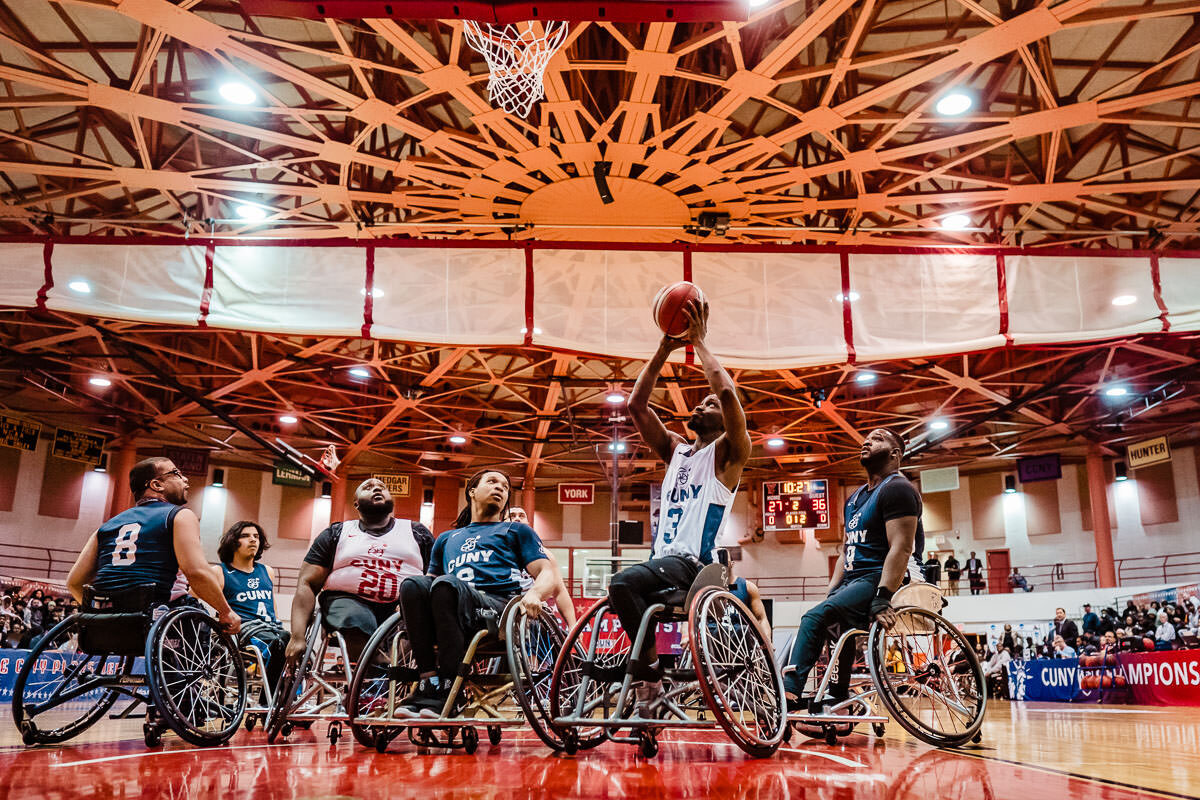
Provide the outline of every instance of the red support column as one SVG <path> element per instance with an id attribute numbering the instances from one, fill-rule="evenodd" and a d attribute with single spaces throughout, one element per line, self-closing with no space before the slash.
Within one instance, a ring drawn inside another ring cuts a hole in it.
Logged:
<path id="1" fill-rule="evenodd" d="M 1090 502 L 1097 563 L 1098 589 L 1117 586 L 1114 561 L 1111 528 L 1107 496 L 1107 479 L 1104 460 L 1097 445 L 1090 445 L 1086 459 Z"/>
<path id="2" fill-rule="evenodd" d="M 107 519 L 131 507 L 134 503 L 132 493 L 129 486 L 129 473 L 138 460 L 135 440 L 129 440 L 118 450 L 110 453 L 108 469 L 113 489 L 108 510 Z"/>

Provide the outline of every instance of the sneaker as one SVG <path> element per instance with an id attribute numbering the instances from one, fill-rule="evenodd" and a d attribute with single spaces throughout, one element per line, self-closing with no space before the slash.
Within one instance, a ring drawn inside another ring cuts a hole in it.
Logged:
<path id="1" fill-rule="evenodd" d="M 659 709 L 655 706 L 665 694 L 662 681 L 642 681 L 635 688 L 636 695 L 635 716 L 645 719 L 657 719 Z"/>
<path id="2" fill-rule="evenodd" d="M 399 705 L 395 709 L 396 717 L 413 719 L 423 716 L 423 712 L 430 707 L 432 703 L 437 702 L 438 690 L 427 680 L 422 680 L 415 691 Z"/>

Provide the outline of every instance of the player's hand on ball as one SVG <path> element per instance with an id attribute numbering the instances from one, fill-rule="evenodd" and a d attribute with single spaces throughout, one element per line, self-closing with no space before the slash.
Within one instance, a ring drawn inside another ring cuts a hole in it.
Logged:
<path id="1" fill-rule="evenodd" d="M 543 611 L 542 603 L 541 599 L 534 591 L 530 590 L 523 595 L 521 600 L 520 605 L 525 614 L 532 618 L 537 618 Z"/>
<path id="2" fill-rule="evenodd" d="M 684 311 L 689 321 L 689 326 L 682 338 L 686 343 L 695 344 L 701 343 L 706 338 L 709 307 L 707 300 L 690 302 L 684 307 Z"/>

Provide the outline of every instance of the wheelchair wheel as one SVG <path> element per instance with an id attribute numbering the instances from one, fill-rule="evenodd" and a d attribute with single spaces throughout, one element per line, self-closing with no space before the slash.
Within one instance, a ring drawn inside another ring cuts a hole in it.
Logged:
<path id="1" fill-rule="evenodd" d="M 749 755 L 762 758 L 772 755 L 781 744 L 787 724 L 782 677 L 775 665 L 771 649 L 749 610 L 729 592 L 711 588 L 703 591 L 694 598 L 689 616 L 690 644 L 698 681 L 709 709 L 730 738 Z"/>
<path id="2" fill-rule="evenodd" d="M 598 642 L 584 706 L 584 715 L 603 719 L 611 715 L 630 656 L 632 644 L 623 631 L 614 638 L 606 632 L 620 630 L 619 620 L 606 600 L 600 600 L 583 615 L 568 634 L 556 660 L 550 687 L 550 709 L 553 717 L 575 715 L 578 695 L 583 683 L 583 669 L 592 635 L 607 637 Z M 589 749 L 605 741 L 603 729 L 578 727 L 570 731 L 568 752 Z"/>
<path id="3" fill-rule="evenodd" d="M 565 634 L 549 614 L 544 613 L 536 619 L 529 617 L 517 606 L 508 614 L 505 624 L 505 635 L 508 664 L 513 683 L 513 691 L 527 721 L 538 737 L 548 746 L 557 751 L 565 749 L 561 731 L 553 726 L 550 702 L 550 689 L 555 661 L 565 639 Z"/>
<path id="4" fill-rule="evenodd" d="M 355 739 L 364 747 L 375 747 L 380 740 L 389 741 L 399 733 L 399 729 L 363 724 L 373 718 L 387 719 L 389 712 L 389 700 L 393 709 L 409 696 L 416 687 L 416 669 L 401 612 L 397 612 L 387 619 L 373 634 L 364 649 L 352 681 L 346 703 L 350 726 Z"/>
<path id="5" fill-rule="evenodd" d="M 78 633 L 78 617 L 71 616 L 54 626 L 41 640 L 25 660 L 15 682 L 12 703 L 14 721 L 20 731 L 25 744 L 52 744 L 65 741 L 79 734 L 103 717 L 122 693 L 105 687 L 130 672 L 134 661 L 131 657 L 116 655 L 94 655 L 74 652 Z M 34 672 L 34 668 L 46 657 L 64 662 L 63 669 Z"/>
<path id="6" fill-rule="evenodd" d="M 881 700 L 891 716 L 907 731 L 918 739 L 937 747 L 959 746 L 971 740 L 981 728 L 986 706 L 986 686 L 981 667 L 972 648 L 959 631 L 941 616 L 921 608 L 905 607 L 898 610 L 898 620 L 889 632 L 876 623 L 871 626 L 868 644 L 868 666 Z M 893 643 L 898 646 L 904 665 L 904 672 L 887 671 L 885 654 Z"/>
<path id="7" fill-rule="evenodd" d="M 243 720 L 247 703 L 246 675 L 238 646 L 232 637 L 219 629 L 214 619 L 202 609 L 191 607 L 169 611 L 151 626 L 145 653 L 150 694 L 160 717 L 182 739 L 199 747 L 225 743 L 237 732 Z"/>

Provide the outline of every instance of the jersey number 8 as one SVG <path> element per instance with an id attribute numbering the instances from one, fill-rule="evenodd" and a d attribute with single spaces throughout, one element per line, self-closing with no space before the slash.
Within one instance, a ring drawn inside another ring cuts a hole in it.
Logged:
<path id="1" fill-rule="evenodd" d="M 112 565 L 116 566 L 133 564 L 136 559 L 137 541 L 140 530 L 140 524 L 132 523 L 121 527 L 115 540 L 112 558 Z"/>

